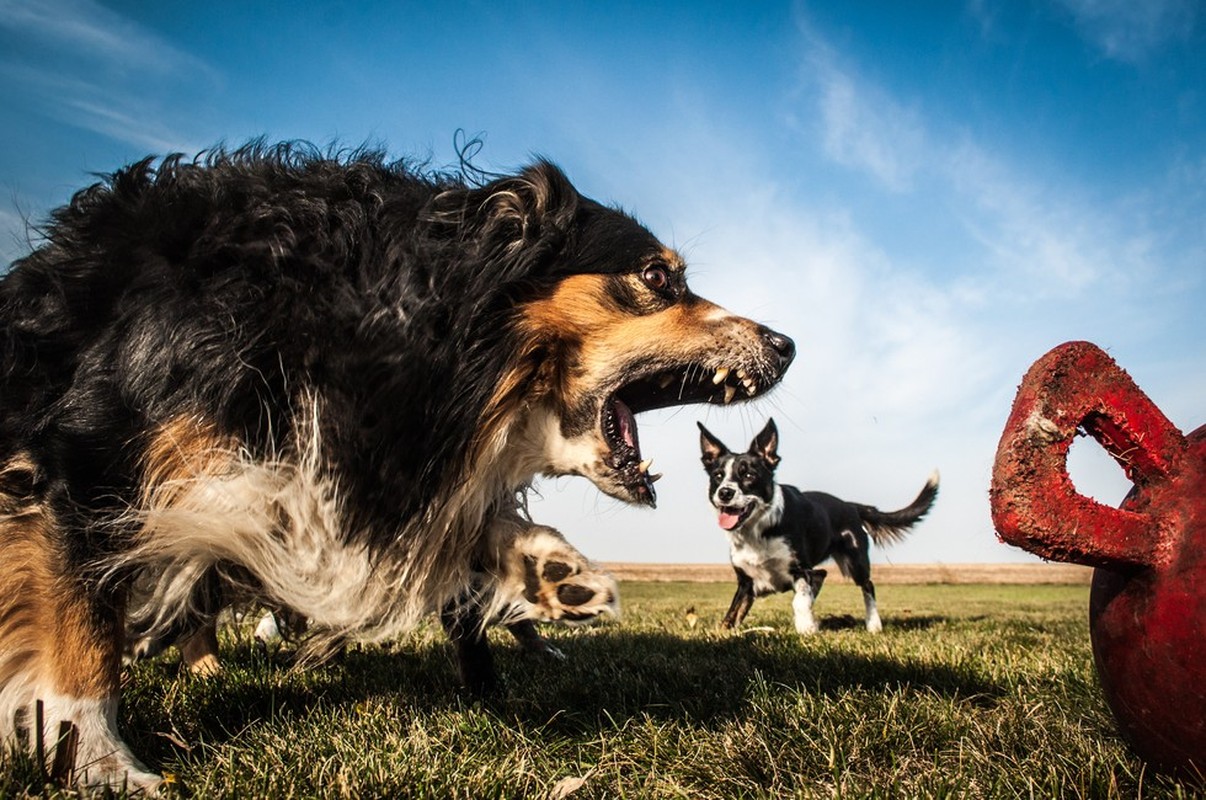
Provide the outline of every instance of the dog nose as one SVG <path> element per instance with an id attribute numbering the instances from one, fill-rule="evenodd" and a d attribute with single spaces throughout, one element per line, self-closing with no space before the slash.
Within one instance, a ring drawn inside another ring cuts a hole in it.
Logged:
<path id="1" fill-rule="evenodd" d="M 734 490 L 729 487 L 724 487 L 718 490 L 717 495 L 718 499 L 723 503 L 728 503 L 734 497 Z"/>
<path id="2" fill-rule="evenodd" d="M 786 370 L 794 358 L 796 351 L 793 339 L 768 328 L 762 328 L 760 333 L 763 340 L 778 356 L 778 364 L 781 375 Z"/>

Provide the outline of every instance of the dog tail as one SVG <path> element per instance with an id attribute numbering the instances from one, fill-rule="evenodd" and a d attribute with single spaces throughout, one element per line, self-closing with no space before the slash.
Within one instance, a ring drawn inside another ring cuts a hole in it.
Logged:
<path id="1" fill-rule="evenodd" d="M 903 540 L 913 526 L 929 512 L 938 494 L 939 482 L 939 474 L 936 469 L 929 477 L 925 485 L 912 503 L 903 509 L 886 512 L 871 506 L 855 505 L 869 535 L 877 546 L 894 544 Z"/>

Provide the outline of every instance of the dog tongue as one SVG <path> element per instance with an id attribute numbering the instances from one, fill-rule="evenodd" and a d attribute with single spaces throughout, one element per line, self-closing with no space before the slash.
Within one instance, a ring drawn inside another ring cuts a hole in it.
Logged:
<path id="1" fill-rule="evenodd" d="M 727 530 L 731 530 L 736 527 L 740 519 L 740 515 L 723 510 L 719 512 L 719 524 L 722 529 Z"/>
<path id="2" fill-rule="evenodd" d="M 626 444 L 634 450 L 639 458 L 640 452 L 636 423 L 632 411 L 619 399 L 615 397 L 613 405 L 621 436 Z"/>

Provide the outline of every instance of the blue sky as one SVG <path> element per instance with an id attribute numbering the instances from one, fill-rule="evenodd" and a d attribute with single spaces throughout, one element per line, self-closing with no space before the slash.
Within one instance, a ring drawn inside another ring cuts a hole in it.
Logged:
<path id="1" fill-rule="evenodd" d="M 1193 0 L 1058 0 L 1054 2 L 622 3 L 96 3 L 89 0 L 0 0 L 0 260 L 6 263 L 26 250 L 26 228 L 92 178 L 137 158 L 257 138 L 381 144 L 394 153 L 451 165 L 458 128 L 484 138 L 479 165 L 507 171 L 541 154 L 560 163 L 584 193 L 631 211 L 687 256 L 696 292 L 793 335 L 801 352 L 779 392 L 756 406 L 667 410 L 642 417 L 643 447 L 664 473 L 658 511 L 622 507 L 579 478 L 542 481 L 532 511 L 600 560 L 725 562 L 728 549 L 706 501 L 694 422 L 700 419 L 732 446 L 743 447 L 771 414 L 780 425 L 783 480 L 891 509 L 907 504 L 936 466 L 944 483 L 935 511 L 906 543 L 873 555 L 879 563 L 1016 561 L 1030 558 L 995 541 L 986 504 L 992 457 L 1017 384 L 1031 362 L 1062 340 L 1088 339 L 1107 349 L 1183 431 L 1203 423 L 1206 373 L 1201 314 L 1206 300 L 1206 12 Z M 1089 442 L 1073 447 L 1072 476 L 1081 490 L 1115 504 L 1127 490 L 1119 469 Z"/>

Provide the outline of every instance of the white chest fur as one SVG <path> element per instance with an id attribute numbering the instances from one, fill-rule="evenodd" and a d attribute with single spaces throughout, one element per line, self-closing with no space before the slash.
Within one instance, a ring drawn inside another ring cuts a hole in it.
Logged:
<path id="1" fill-rule="evenodd" d="M 777 486 L 772 503 L 737 529 L 726 532 L 730 545 L 730 558 L 733 565 L 753 579 L 755 595 L 760 596 L 791 590 L 793 586 L 791 571 L 795 558 L 785 539 L 777 537 L 763 537 L 763 532 L 777 525 L 783 514 L 783 498 L 781 489 Z"/>

